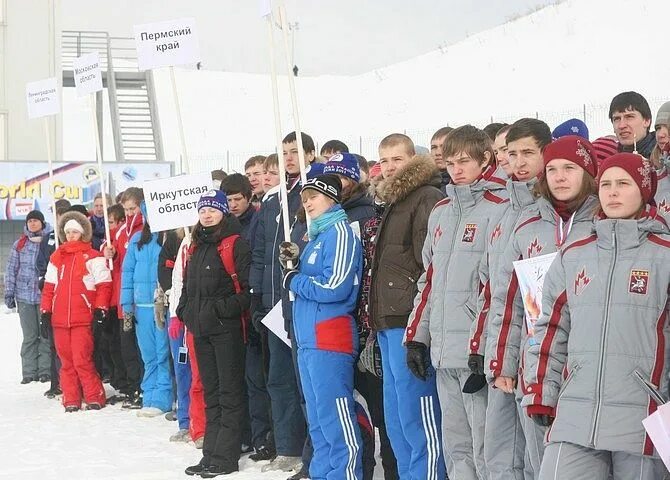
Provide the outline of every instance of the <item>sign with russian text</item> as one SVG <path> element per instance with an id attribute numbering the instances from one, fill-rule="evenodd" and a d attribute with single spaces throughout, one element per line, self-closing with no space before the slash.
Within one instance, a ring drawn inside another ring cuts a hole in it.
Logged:
<path id="1" fill-rule="evenodd" d="M 28 113 L 30 119 L 59 114 L 60 110 L 60 103 L 57 78 L 53 77 L 42 80 L 28 83 L 26 86 L 26 94 Z"/>
<path id="2" fill-rule="evenodd" d="M 181 19 L 133 26 L 138 59 L 138 66 L 140 70 L 147 70 L 162 67 L 197 63 L 201 60 L 198 40 L 195 30 L 195 20 L 191 18 L 183 18 Z"/>
<path id="3" fill-rule="evenodd" d="M 73 61 L 74 78 L 77 94 L 79 97 L 92 93 L 94 93 L 103 89 L 102 74 L 100 64 L 99 55 L 96 51 L 77 58 Z"/>
<path id="4" fill-rule="evenodd" d="M 197 202 L 203 194 L 212 188 L 211 172 L 183 175 L 165 179 L 149 181 L 144 182 L 143 189 L 147 210 L 148 220 L 152 233 L 184 227 L 191 227 L 198 222 Z"/>

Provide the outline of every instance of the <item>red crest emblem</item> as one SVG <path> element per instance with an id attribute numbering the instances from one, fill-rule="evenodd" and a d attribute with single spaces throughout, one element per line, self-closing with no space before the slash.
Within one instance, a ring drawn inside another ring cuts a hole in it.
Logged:
<path id="1" fill-rule="evenodd" d="M 660 211 L 666 213 L 670 212 L 670 205 L 666 200 L 664 197 L 658 204 L 658 208 L 657 206 L 658 211 Z"/>
<path id="2" fill-rule="evenodd" d="M 435 245 L 437 244 L 443 233 L 443 232 L 440 225 L 438 225 L 436 229 L 435 228 L 433 243 Z"/>
<path id="3" fill-rule="evenodd" d="M 527 251 L 527 256 L 528 258 L 539 255 L 543 249 L 544 245 L 540 244 L 538 238 L 537 240 L 537 236 L 528 246 Z"/>
<path id="4" fill-rule="evenodd" d="M 590 282 L 591 280 L 587 275 L 584 267 L 581 272 L 579 272 L 575 279 L 574 284 L 574 294 L 578 296 L 581 295 Z"/>
<path id="5" fill-rule="evenodd" d="M 649 280 L 649 271 L 645 270 L 635 270 L 635 269 L 631 271 L 629 282 L 629 293 L 644 295 L 648 294 L 647 293 L 648 286 Z"/>
<path id="6" fill-rule="evenodd" d="M 477 229 L 477 224 L 466 224 L 465 227 L 462 238 L 462 242 L 470 243 L 474 242 L 475 237 Z"/>

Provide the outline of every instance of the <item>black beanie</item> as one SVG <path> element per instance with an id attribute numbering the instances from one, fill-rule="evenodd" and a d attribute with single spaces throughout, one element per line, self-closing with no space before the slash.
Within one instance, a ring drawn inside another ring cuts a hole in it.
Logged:
<path id="1" fill-rule="evenodd" d="M 301 193 L 307 190 L 312 189 L 324 195 L 337 203 L 341 203 L 341 193 L 342 185 L 340 179 L 335 174 L 324 174 L 308 180 L 302 188 Z"/>
<path id="2" fill-rule="evenodd" d="M 88 212 L 87 208 L 83 205 L 79 204 L 73 204 L 75 205 L 71 205 L 69 209 L 67 210 L 68 212 L 73 211 L 78 212 L 82 214 L 87 217 L 88 217 Z"/>
<path id="3" fill-rule="evenodd" d="M 31 210 L 26 216 L 26 224 L 29 220 L 34 219 L 39 220 L 42 224 L 42 228 L 46 227 L 45 226 L 45 218 L 41 211 L 37 210 Z"/>

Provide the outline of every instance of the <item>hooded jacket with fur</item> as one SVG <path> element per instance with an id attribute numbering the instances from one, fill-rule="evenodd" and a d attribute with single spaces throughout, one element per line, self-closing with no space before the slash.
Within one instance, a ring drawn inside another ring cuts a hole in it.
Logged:
<path id="1" fill-rule="evenodd" d="M 437 168 L 431 160 L 423 157 L 415 157 L 400 169 L 395 175 L 378 186 L 378 194 L 387 203 L 376 237 L 376 245 L 370 273 L 371 277 L 369 296 L 369 320 L 372 328 L 377 331 L 393 328 L 406 328 L 408 317 L 412 311 L 414 299 L 418 291 L 417 282 L 423 270 L 422 250 L 428 227 L 428 218 L 435 204 L 445 197 L 440 190 L 441 179 Z"/>
<path id="2" fill-rule="evenodd" d="M 506 198 L 505 180 L 495 177 L 495 167 L 489 167 L 480 179 L 469 185 L 446 185 L 447 198 L 439 202 L 433 210 L 428 221 L 428 233 L 423 246 L 422 256 L 425 270 L 419 281 L 419 290 L 414 301 L 414 307 L 406 328 L 406 341 L 417 341 L 430 346 L 432 363 L 435 368 L 467 368 L 468 343 L 472 324 L 476 322 L 477 306 L 481 288 L 478 273 L 480 263 L 486 253 L 486 238 L 487 224 L 492 214 Z"/>
<path id="3" fill-rule="evenodd" d="M 543 287 L 542 311 L 533 336 L 526 342 L 524 378 L 527 385 L 522 403 L 529 414 L 546 414 L 556 417 L 546 436 L 549 442 L 567 442 L 597 450 L 624 452 L 636 455 L 653 455 L 654 447 L 641 421 L 659 407 L 654 397 L 664 398 L 668 389 L 668 355 L 670 351 L 670 328 L 668 324 L 668 309 L 670 277 L 670 230 L 654 208 L 649 208 L 638 220 L 597 219 L 594 223 L 594 234 L 567 246 L 555 260 L 546 275 Z"/>
<path id="4" fill-rule="evenodd" d="M 70 210 L 61 217 L 58 232 L 60 244 L 57 250 L 52 254 L 47 269 L 41 303 L 41 311 L 52 313 L 52 327 L 70 327 L 91 325 L 93 316 L 93 310 L 97 308 L 108 310 L 112 291 L 112 277 L 106 261 L 102 254 L 91 246 L 92 229 L 90 221 L 81 213 Z M 80 241 L 66 242 L 63 226 L 70 220 L 75 220 L 82 226 L 84 233 Z"/>

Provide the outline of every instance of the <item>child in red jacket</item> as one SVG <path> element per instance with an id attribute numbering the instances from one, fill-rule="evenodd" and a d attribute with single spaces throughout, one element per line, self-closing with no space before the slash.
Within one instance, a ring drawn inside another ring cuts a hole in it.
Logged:
<path id="1" fill-rule="evenodd" d="M 91 248 L 92 228 L 90 222 L 82 213 L 72 211 L 64 214 L 60 219 L 58 233 L 61 243 L 58 249 L 52 255 L 47 269 L 41 303 L 41 315 L 42 337 L 48 336 L 49 326 L 52 326 L 56 350 L 61 361 L 60 382 L 63 393 L 63 403 L 66 412 L 75 412 L 81 408 L 82 391 L 87 410 L 98 410 L 104 406 L 106 399 L 104 389 L 93 360 L 94 341 L 92 331 L 93 320 L 102 322 L 107 315 L 112 290 L 111 275 L 102 254 Z"/>

